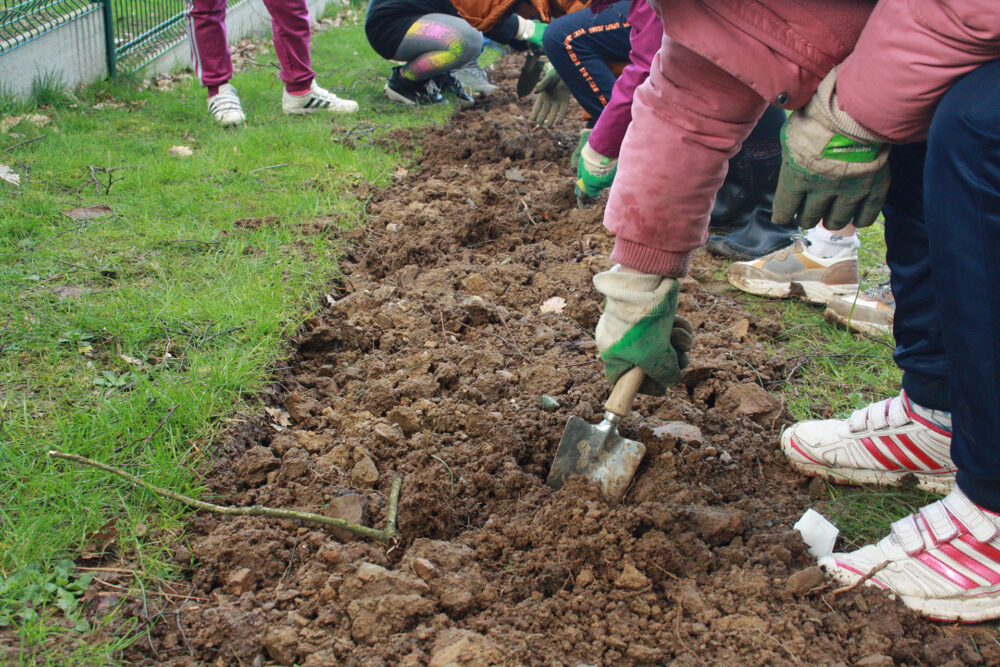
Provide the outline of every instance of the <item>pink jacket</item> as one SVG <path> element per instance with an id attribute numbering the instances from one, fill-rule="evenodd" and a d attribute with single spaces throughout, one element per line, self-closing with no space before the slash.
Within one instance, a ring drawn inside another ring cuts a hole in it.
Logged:
<path id="1" fill-rule="evenodd" d="M 647 81 L 637 89 L 632 109 L 633 119 L 623 142 L 618 171 L 605 213 L 605 226 L 617 236 L 612 259 L 634 269 L 669 276 L 686 274 L 689 253 L 705 243 L 713 199 L 725 176 L 727 160 L 736 153 L 769 103 L 791 109 L 804 106 L 828 71 L 838 64 L 838 94 L 842 107 L 864 126 L 893 142 L 905 142 L 923 139 L 938 100 L 955 80 L 982 63 L 1000 57 L 1000 0 L 881 0 L 876 8 L 870 0 L 649 0 L 660 15 L 666 32 Z"/>

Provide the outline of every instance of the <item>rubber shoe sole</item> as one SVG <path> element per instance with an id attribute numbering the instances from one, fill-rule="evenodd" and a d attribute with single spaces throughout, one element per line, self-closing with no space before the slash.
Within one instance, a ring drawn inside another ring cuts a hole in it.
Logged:
<path id="1" fill-rule="evenodd" d="M 781 433 L 780 446 L 790 465 L 807 476 L 818 477 L 839 485 L 865 485 L 900 486 L 910 479 L 915 480 L 916 487 L 922 490 L 946 495 L 951 492 L 955 485 L 955 472 L 929 473 L 918 473 L 908 470 L 896 471 L 847 468 L 838 468 L 818 463 L 810 463 L 799 460 L 799 456 L 809 458 L 805 450 L 797 445 L 791 432 L 787 429 Z"/>
<path id="2" fill-rule="evenodd" d="M 777 298 L 800 297 L 811 303 L 824 305 L 836 296 L 853 294 L 857 292 L 858 285 L 830 285 L 817 281 L 805 281 L 777 282 L 764 279 L 749 278 L 736 272 L 731 272 L 726 275 L 730 283 L 742 291 L 759 296 Z"/>

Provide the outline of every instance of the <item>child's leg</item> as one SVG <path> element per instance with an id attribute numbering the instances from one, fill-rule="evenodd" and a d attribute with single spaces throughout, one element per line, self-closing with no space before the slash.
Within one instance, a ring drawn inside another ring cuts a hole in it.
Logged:
<path id="1" fill-rule="evenodd" d="M 629 62 L 631 25 L 626 21 L 630 2 L 624 0 L 613 4 L 596 15 L 588 10 L 578 11 L 555 19 L 546 30 L 543 41 L 546 54 L 563 81 L 586 112 L 596 121 L 610 98 L 616 77 L 609 66 L 608 62 Z"/>
<path id="2" fill-rule="evenodd" d="M 289 93 L 300 94 L 308 92 L 316 73 L 311 69 L 310 47 L 310 36 L 311 32 L 308 6 L 305 0 L 263 0 L 272 18 L 273 40 L 275 51 L 281 67 L 280 77 Z"/>
<path id="3" fill-rule="evenodd" d="M 187 24 L 191 40 L 191 52 L 196 74 L 211 96 L 217 94 L 219 86 L 229 81 L 233 74 L 232 62 L 229 54 L 225 23 L 226 7 L 226 0 L 187 0 L 186 7 Z"/>
<path id="4" fill-rule="evenodd" d="M 397 70 L 402 78 L 411 81 L 425 81 L 433 77 L 453 70 L 478 57 L 482 44 L 482 34 L 461 18 L 444 14 L 427 14 L 412 24 L 398 47 L 394 59 L 407 62 Z"/>

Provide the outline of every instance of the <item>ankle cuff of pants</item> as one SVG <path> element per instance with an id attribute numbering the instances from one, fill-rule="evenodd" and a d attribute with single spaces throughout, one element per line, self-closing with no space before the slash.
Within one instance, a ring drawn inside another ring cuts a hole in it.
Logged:
<path id="1" fill-rule="evenodd" d="M 974 477 L 960 470 L 956 475 L 957 486 L 976 504 L 991 512 L 1000 513 L 1000 479 L 989 479 Z"/>
<path id="2" fill-rule="evenodd" d="M 902 387 L 912 401 L 918 405 L 932 410 L 951 411 L 950 402 L 948 394 L 948 384 L 946 380 L 911 371 L 904 371 L 902 382 Z"/>
<path id="3" fill-rule="evenodd" d="M 293 83 L 286 83 L 285 88 L 288 93 L 294 95 L 301 95 L 310 91 L 311 89 L 313 78 L 310 78 L 303 82 L 301 81 Z"/>

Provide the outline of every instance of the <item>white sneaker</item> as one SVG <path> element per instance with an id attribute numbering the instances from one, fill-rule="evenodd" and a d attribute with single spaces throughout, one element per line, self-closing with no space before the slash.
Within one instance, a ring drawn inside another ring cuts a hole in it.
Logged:
<path id="1" fill-rule="evenodd" d="M 314 80 L 308 93 L 300 96 L 291 95 L 284 89 L 282 96 L 282 108 L 285 113 L 298 115 L 309 114 L 322 110 L 340 113 L 356 113 L 359 108 L 357 102 L 341 98 L 316 84 Z"/>
<path id="2" fill-rule="evenodd" d="M 832 258 L 823 258 L 811 254 L 808 249 L 808 242 L 801 237 L 796 237 L 792 244 L 756 260 L 735 262 L 727 269 L 727 279 L 734 287 L 755 295 L 781 298 L 799 294 L 810 302 L 824 304 L 837 295 L 856 294 L 859 284 L 857 244 L 848 247 Z"/>
<path id="3" fill-rule="evenodd" d="M 800 422 L 784 430 L 780 438 L 781 448 L 793 467 L 809 475 L 816 475 L 837 483 L 898 485 L 906 475 L 914 474 L 919 489 L 946 494 L 955 486 L 955 466 L 950 457 L 951 431 L 919 415 L 904 391 L 899 396 L 876 403 L 855 412 L 848 419 L 813 420 Z"/>
<path id="4" fill-rule="evenodd" d="M 246 118 L 237 91 L 233 85 L 227 83 L 220 86 L 217 94 L 208 98 L 207 102 L 208 110 L 217 121 L 224 127 L 229 127 L 245 122 Z"/>
<path id="5" fill-rule="evenodd" d="M 476 96 L 490 96 L 499 91 L 499 87 L 491 83 L 485 70 L 480 66 L 476 60 L 472 60 L 461 67 L 456 69 L 451 72 L 456 79 L 471 93 Z"/>
<path id="6" fill-rule="evenodd" d="M 827 321 L 846 327 L 851 330 L 876 336 L 891 334 L 895 308 L 895 303 L 889 280 L 864 290 L 863 295 L 853 296 L 837 296 L 830 300 L 824 313 L 824 317 Z"/>
<path id="7" fill-rule="evenodd" d="M 850 553 L 836 553 L 820 559 L 819 563 L 834 580 L 850 586 L 874 570 L 879 570 L 864 583 L 894 593 L 907 606 L 932 619 L 948 621 L 977 622 L 1000 618 L 1000 515 L 977 506 L 956 487 L 946 498 L 921 508 L 918 512 L 894 523 L 890 535 L 879 542 Z"/>

